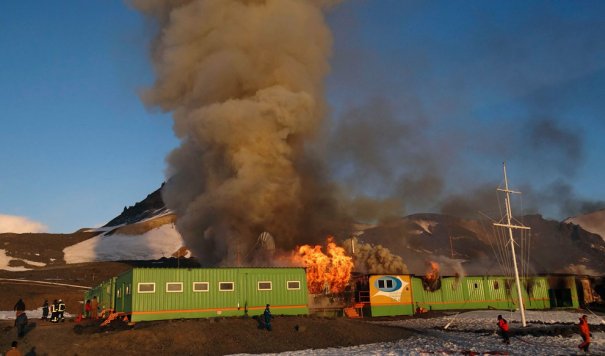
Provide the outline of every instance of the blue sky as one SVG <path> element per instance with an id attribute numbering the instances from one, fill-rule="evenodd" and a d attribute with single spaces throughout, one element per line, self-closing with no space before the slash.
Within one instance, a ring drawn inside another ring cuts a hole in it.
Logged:
<path id="1" fill-rule="evenodd" d="M 595 1 L 489 1 L 440 1 L 360 0 L 346 2 L 327 16 L 334 33 L 332 72 L 325 82 L 335 128 L 347 123 L 350 113 L 382 102 L 389 109 L 391 123 L 404 123 L 425 154 L 409 154 L 404 143 L 395 143 L 382 162 L 402 166 L 397 178 L 415 171 L 427 173 L 434 168 L 447 184 L 447 192 L 462 193 L 482 184 L 498 184 L 501 179 L 501 162 L 507 160 L 512 181 L 527 187 L 547 203 L 549 187 L 568 188 L 574 201 L 601 201 L 605 198 L 603 153 L 605 149 L 605 25 L 600 17 L 605 11 L 605 2 Z M 121 0 L 48 2 L 8 1 L 0 2 L 0 161 L 0 214 L 22 216 L 46 225 L 51 232 L 70 232 L 79 228 L 103 224 L 159 187 L 164 178 L 164 156 L 178 144 L 172 132 L 170 116 L 145 109 L 136 92 L 154 80 L 147 53 L 150 36 L 147 23 Z M 446 198 L 441 194 L 434 203 L 414 204 L 411 197 L 407 212 L 417 209 L 437 210 Z M 392 184 L 393 180 L 369 174 L 365 186 Z M 352 175 L 344 170 L 336 176 L 354 186 Z M 551 216 L 561 219 L 566 211 L 551 207 Z M 353 172 L 364 167 L 358 162 L 350 162 Z"/>

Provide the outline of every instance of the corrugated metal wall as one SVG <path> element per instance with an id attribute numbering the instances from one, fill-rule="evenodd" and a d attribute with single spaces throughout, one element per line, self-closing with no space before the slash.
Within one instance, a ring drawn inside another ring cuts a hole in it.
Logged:
<path id="1" fill-rule="evenodd" d="M 131 301 L 132 320 L 151 320 L 192 317 L 229 316 L 262 314 L 266 304 L 270 304 L 273 314 L 308 314 L 307 299 L 306 274 L 303 268 L 227 268 L 205 269 L 133 269 Z M 155 293 L 138 293 L 139 283 L 155 283 Z M 208 282 L 208 291 L 200 292 L 193 291 L 193 282 Z M 167 292 L 167 283 L 182 283 L 182 292 Z M 233 283 L 233 291 L 219 291 L 219 283 Z M 125 291 L 128 281 L 120 279 L 118 287 L 125 301 Z M 300 289 L 291 290 L 287 288 L 287 281 L 297 281 Z M 259 290 L 258 282 L 270 282 L 271 290 Z M 120 309 L 125 311 L 129 309 L 124 305 Z"/>

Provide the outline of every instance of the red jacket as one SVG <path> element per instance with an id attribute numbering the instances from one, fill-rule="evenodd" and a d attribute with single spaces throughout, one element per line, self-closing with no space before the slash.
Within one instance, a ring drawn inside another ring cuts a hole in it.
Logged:
<path id="1" fill-rule="evenodd" d="M 590 341 L 590 333 L 588 324 L 586 320 L 582 319 L 580 319 L 580 323 L 578 325 L 580 330 L 580 334 L 587 340 L 585 341 Z"/>
<path id="2" fill-rule="evenodd" d="M 505 319 L 500 319 L 498 322 L 498 327 L 503 331 L 509 331 L 509 328 L 508 324 Z"/>

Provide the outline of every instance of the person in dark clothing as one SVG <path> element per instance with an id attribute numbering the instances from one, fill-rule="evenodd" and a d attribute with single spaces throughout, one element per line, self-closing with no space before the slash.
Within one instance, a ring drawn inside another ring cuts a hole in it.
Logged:
<path id="1" fill-rule="evenodd" d="M 510 344 L 509 331 L 509 326 L 507 322 L 502 316 L 503 315 L 498 315 L 498 322 L 497 324 L 501 334 L 504 343 L 509 344 Z"/>
<path id="2" fill-rule="evenodd" d="M 271 331 L 272 329 L 271 323 L 272 315 L 270 310 L 270 306 L 271 305 L 267 304 L 263 314 L 265 325 L 265 326 L 268 331 Z"/>
<path id="3" fill-rule="evenodd" d="M 16 318 L 15 323 L 15 327 L 17 327 L 17 335 L 20 339 L 21 338 L 25 335 L 25 330 L 28 323 L 28 320 L 25 312 L 23 312 Z"/>
<path id="4" fill-rule="evenodd" d="M 589 348 L 591 340 L 590 337 L 590 332 L 589 327 L 587 321 L 587 315 L 583 315 L 579 320 L 579 324 L 578 325 L 583 342 L 577 347 L 585 352 L 589 352 Z"/>
<path id="5" fill-rule="evenodd" d="M 45 299 L 42 309 L 42 320 L 46 320 L 48 319 L 49 311 L 49 307 L 48 300 Z"/>
<path id="6" fill-rule="evenodd" d="M 25 311 L 25 304 L 21 297 L 17 302 L 14 307 L 14 312 L 15 310 L 16 314 L 15 316 L 17 317 L 22 313 Z"/>

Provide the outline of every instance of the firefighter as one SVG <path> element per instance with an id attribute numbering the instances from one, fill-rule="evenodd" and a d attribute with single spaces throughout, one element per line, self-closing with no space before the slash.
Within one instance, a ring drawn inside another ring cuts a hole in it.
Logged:
<path id="1" fill-rule="evenodd" d="M 48 300 L 45 299 L 43 304 L 42 311 L 42 320 L 48 320 L 49 311 L 49 307 Z"/>
<path id="2" fill-rule="evenodd" d="M 503 339 L 503 343 L 510 344 L 509 333 L 509 326 L 506 320 L 501 316 L 503 315 L 498 315 L 497 320 L 498 318 L 498 323 L 497 323 L 499 330 L 500 328 L 501 335 Z"/>
<path id="3" fill-rule="evenodd" d="M 266 329 L 271 332 L 272 328 L 271 323 L 272 315 L 270 309 L 270 305 L 266 303 L 266 307 L 263 314 Z"/>
<path id="4" fill-rule="evenodd" d="M 58 306 L 57 310 L 58 314 L 58 321 L 64 322 L 65 321 L 64 316 L 64 314 L 66 307 L 65 303 L 61 300 L 63 299 L 59 299 L 58 302 Z"/>
<path id="5" fill-rule="evenodd" d="M 581 316 L 583 317 L 579 318 L 579 323 L 578 325 L 583 342 L 579 345 L 578 344 L 578 348 L 586 352 L 590 351 L 589 350 L 590 341 L 590 333 L 589 326 L 587 320 L 587 315 L 583 315 Z"/>
<path id="6" fill-rule="evenodd" d="M 51 319 L 50 320 L 51 322 L 56 323 L 58 322 L 58 300 L 57 302 L 56 298 L 50 306 Z"/>

